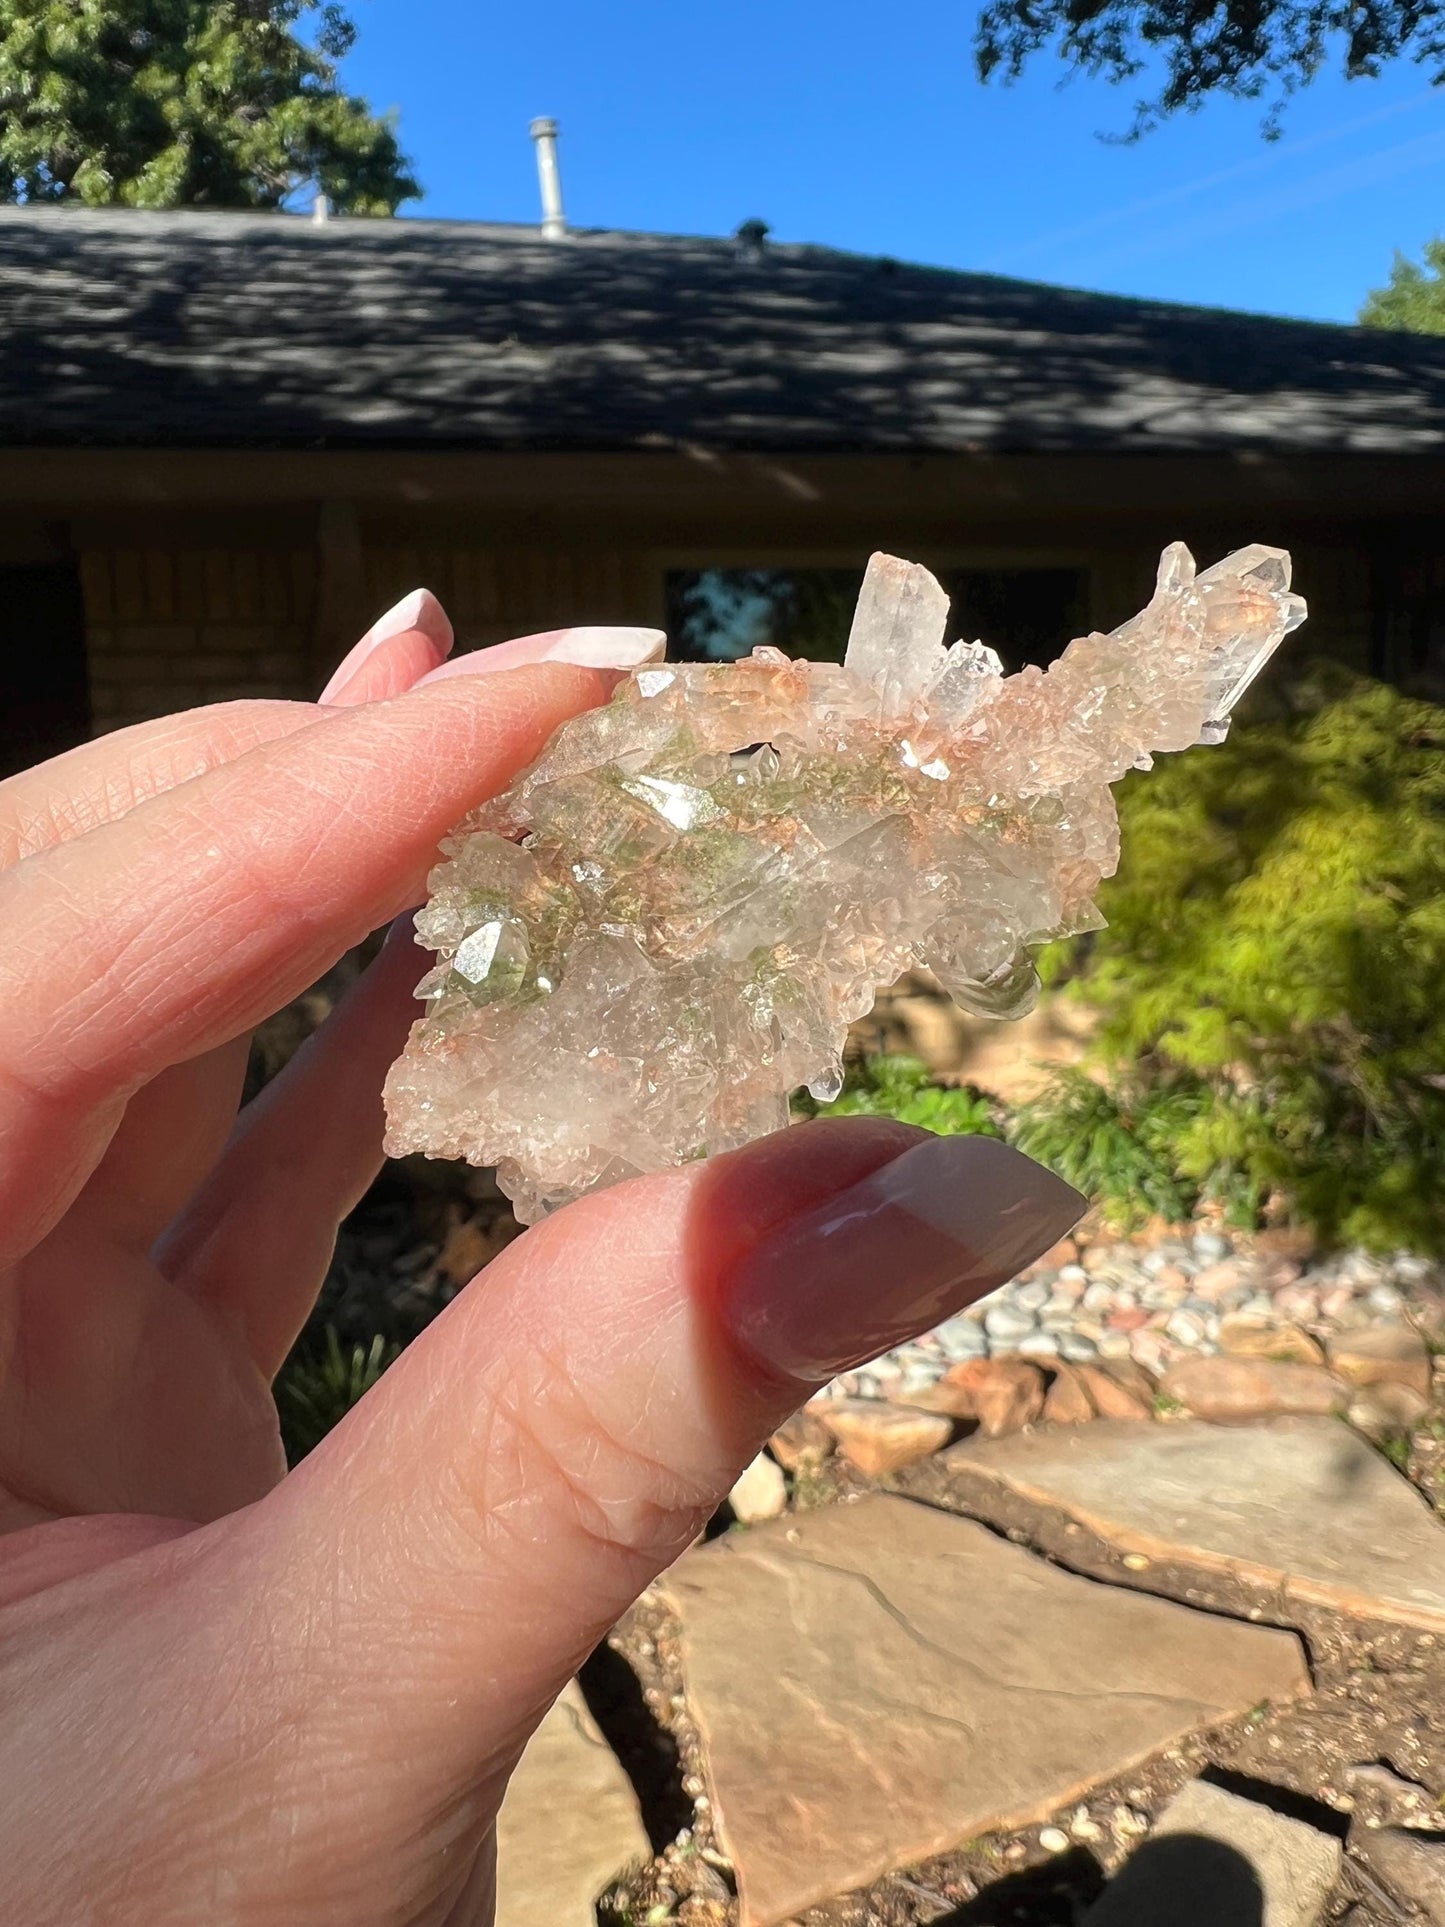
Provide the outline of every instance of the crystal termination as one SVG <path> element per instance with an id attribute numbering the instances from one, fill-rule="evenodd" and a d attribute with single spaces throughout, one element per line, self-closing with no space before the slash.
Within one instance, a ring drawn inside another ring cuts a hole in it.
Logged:
<path id="1" fill-rule="evenodd" d="M 1166 549 L 1149 607 L 1113 632 L 1074 640 L 1053 665 L 1009 675 L 981 642 L 943 643 L 949 600 L 926 569 L 880 554 L 871 558 L 842 666 L 795 661 L 768 647 L 737 663 L 661 665 L 632 671 L 607 705 L 567 722 L 511 788 L 469 816 L 444 844 L 416 934 L 438 959 L 417 990 L 428 1003 L 387 1083 L 388 1149 L 491 1164 L 523 1223 L 597 1186 L 746 1143 L 788 1123 L 790 1093 L 804 1084 L 822 1101 L 838 1094 L 847 1028 L 871 1008 L 876 990 L 922 964 L 964 1009 L 1003 1018 L 1024 1014 L 1038 993 L 1030 952 L 1046 941 L 1101 926 L 1092 895 L 1118 863 L 1118 824 L 1110 785 L 1157 753 L 1223 740 L 1234 702 L 1303 613 L 1283 551 L 1252 545 L 1197 575 L 1186 548 Z"/>

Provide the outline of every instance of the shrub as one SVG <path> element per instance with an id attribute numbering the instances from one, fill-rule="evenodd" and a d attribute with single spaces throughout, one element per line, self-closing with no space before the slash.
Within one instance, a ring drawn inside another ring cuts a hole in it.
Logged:
<path id="1" fill-rule="evenodd" d="M 1109 1224 L 1122 1231 L 1136 1230 L 1152 1215 L 1177 1223 L 1189 1219 L 1206 1196 L 1219 1201 L 1236 1221 L 1249 1222 L 1256 1216 L 1260 1198 L 1246 1166 L 1215 1143 L 1220 1111 L 1234 1104 L 1197 1077 L 1175 1074 L 1152 1081 L 1122 1078 L 1105 1085 L 1077 1068 L 1058 1069 L 1042 1092 L 1019 1108 L 1008 1136 L 1019 1148 L 1054 1170 L 1100 1207 Z"/>
<path id="2" fill-rule="evenodd" d="M 304 1335 L 283 1366 L 274 1389 L 288 1461 L 292 1466 L 311 1451 L 376 1382 L 402 1349 L 377 1334 L 366 1347 L 358 1343 L 344 1348 L 335 1327 L 328 1325 L 319 1349 Z"/>
<path id="3" fill-rule="evenodd" d="M 990 1097 L 968 1086 L 952 1087 L 937 1083 L 923 1061 L 910 1056 L 887 1054 L 866 1057 L 849 1066 L 843 1091 L 831 1104 L 820 1105 L 804 1091 L 794 1099 L 794 1109 L 804 1116 L 887 1115 L 941 1134 L 974 1134 L 1001 1137 L 1000 1108 Z"/>
<path id="4" fill-rule="evenodd" d="M 1217 1099 L 1182 1119 L 1174 1141 L 1178 1173 L 1202 1185 L 1226 1171 L 1245 1197 L 1276 1190 L 1325 1237 L 1381 1247 L 1445 1247 L 1445 710 L 1377 685 L 1336 681 L 1283 717 L 1242 727 L 1209 753 L 1169 759 L 1122 785 L 1123 867 L 1100 897 L 1109 925 L 1085 946 L 1074 969 L 1079 990 L 1102 1012 L 1100 1047 L 1125 1082 L 1190 1079 Z"/>

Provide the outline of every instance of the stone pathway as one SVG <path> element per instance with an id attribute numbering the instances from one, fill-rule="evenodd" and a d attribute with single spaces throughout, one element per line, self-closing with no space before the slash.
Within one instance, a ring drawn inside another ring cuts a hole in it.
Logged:
<path id="1" fill-rule="evenodd" d="M 681 1615 L 688 1698 L 705 1742 L 715 1827 L 738 1872 L 743 1927 L 771 1927 L 816 1902 L 995 1827 L 1025 1825 L 1196 1728 L 1308 1691 L 1308 1675 L 1297 1639 L 1066 1574 L 968 1520 L 902 1499 L 880 1495 L 803 1514 L 693 1550 L 665 1578 L 665 1592 Z"/>
<path id="2" fill-rule="evenodd" d="M 1188 1421 L 1147 1428 L 1101 1421 L 1088 1427 L 968 1442 L 950 1449 L 941 1468 L 961 1493 L 994 1483 L 1037 1503 L 1055 1506 L 1126 1554 L 1201 1567 L 1270 1589 L 1279 1608 L 1290 1599 L 1439 1632 L 1445 1630 L 1445 1532 L 1421 1497 L 1371 1446 L 1336 1421 L 1323 1418 L 1281 1419 L 1266 1427 L 1228 1428 Z"/>
<path id="3" fill-rule="evenodd" d="M 649 1857 L 651 1848 L 629 1780 L 591 1717 L 575 1680 L 565 1689 L 530 1742 L 510 1786 L 498 1821 L 498 1900 L 496 1927 L 595 1927 L 597 1896 L 630 1864 Z"/>
<path id="4" fill-rule="evenodd" d="M 1189 1784 L 1160 1815 L 1149 1837 L 1085 1917 L 1084 1927 L 1315 1927 L 1339 1874 L 1343 1852 L 1339 1837 L 1200 1779 Z"/>

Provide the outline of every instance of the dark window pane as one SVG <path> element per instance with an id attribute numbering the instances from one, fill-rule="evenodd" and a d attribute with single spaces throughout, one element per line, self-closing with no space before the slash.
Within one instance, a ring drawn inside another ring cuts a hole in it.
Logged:
<path id="1" fill-rule="evenodd" d="M 83 605 L 77 572 L 72 564 L 0 567 L 0 743 L 0 776 L 12 773 L 78 744 L 90 734 Z"/>
<path id="2" fill-rule="evenodd" d="M 816 660 L 841 660 L 862 575 L 861 569 L 714 569 L 671 572 L 667 579 L 667 622 L 673 653 L 681 660 L 732 661 L 765 644 L 777 647 L 789 654 Z"/>
<path id="3" fill-rule="evenodd" d="M 1088 579 L 1085 570 L 1072 568 L 956 570 L 944 579 L 954 604 L 949 634 L 981 639 L 997 651 L 1010 672 L 1029 664 L 1046 666 L 1058 656 L 1070 640 L 1088 631 Z"/>
<path id="4" fill-rule="evenodd" d="M 674 655 L 683 660 L 735 660 L 764 643 L 813 660 L 841 660 L 862 573 L 859 569 L 757 569 L 676 570 L 667 577 L 667 621 Z M 954 602 L 947 638 L 979 638 L 999 651 L 1008 669 L 1051 662 L 1072 638 L 1088 628 L 1088 577 L 1082 568 L 990 570 L 959 569 L 942 578 Z"/>

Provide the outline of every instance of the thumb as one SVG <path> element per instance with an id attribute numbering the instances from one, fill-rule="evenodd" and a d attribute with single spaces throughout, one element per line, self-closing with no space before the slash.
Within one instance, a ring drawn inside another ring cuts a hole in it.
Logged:
<path id="1" fill-rule="evenodd" d="M 1057 1240 L 1085 1209 L 1076 1191 L 997 1139 L 935 1137 L 885 1120 L 846 1120 L 800 1126 L 708 1163 L 647 1177 L 583 1199 L 514 1242 L 408 1351 L 377 1388 L 279 1490 L 235 1524 L 260 1535 L 259 1561 L 308 1598 L 305 1680 L 331 1725 L 349 1693 L 354 1719 L 414 1763 L 427 1783 L 410 1791 L 430 1806 L 512 1758 L 546 1705 L 623 1610 L 690 1541 L 764 1439 L 820 1382 L 935 1323 L 1001 1284 Z M 394 1692 L 354 1655 L 371 1650 L 407 1654 Z"/>

